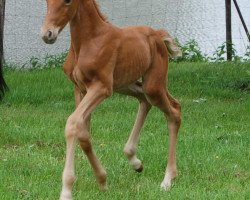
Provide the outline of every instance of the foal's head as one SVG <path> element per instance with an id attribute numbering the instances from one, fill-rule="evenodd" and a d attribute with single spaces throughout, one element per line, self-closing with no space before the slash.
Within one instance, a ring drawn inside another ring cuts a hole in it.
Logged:
<path id="1" fill-rule="evenodd" d="M 52 44 L 56 41 L 57 37 L 60 32 L 73 17 L 75 16 L 78 6 L 80 0 L 46 0 L 47 2 L 47 14 L 43 25 L 41 29 L 41 35 L 44 42 L 48 44 Z"/>

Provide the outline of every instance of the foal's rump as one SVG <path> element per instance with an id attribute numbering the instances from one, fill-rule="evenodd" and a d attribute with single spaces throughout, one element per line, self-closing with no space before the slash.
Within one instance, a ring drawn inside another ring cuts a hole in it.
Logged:
<path id="1" fill-rule="evenodd" d="M 164 41 L 165 45 L 167 48 L 169 55 L 173 58 L 181 57 L 182 55 L 182 53 L 180 49 L 176 43 L 174 38 L 169 34 L 169 32 L 163 29 L 156 30 L 151 28 L 152 27 L 144 26 L 130 26 L 123 29 L 123 33 L 127 34 L 135 38 L 136 36 L 139 40 L 143 39 L 142 40 L 144 39 L 144 41 L 153 36 L 159 37 Z M 148 42 L 150 43 L 149 40 Z"/>

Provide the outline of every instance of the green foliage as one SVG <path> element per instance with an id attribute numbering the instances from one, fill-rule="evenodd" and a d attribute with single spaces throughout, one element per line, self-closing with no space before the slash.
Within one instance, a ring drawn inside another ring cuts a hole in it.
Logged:
<path id="1" fill-rule="evenodd" d="M 181 62 L 202 62 L 206 61 L 211 62 L 225 62 L 226 60 L 226 42 L 225 42 L 218 47 L 212 55 L 213 56 L 209 56 L 203 53 L 202 52 L 198 44 L 195 40 L 191 40 L 182 45 L 178 40 L 176 40 L 178 45 L 181 49 L 183 54 L 182 57 L 175 60 L 171 59 L 172 61 Z M 241 57 L 242 56 L 237 55 L 237 52 L 233 43 L 232 46 L 232 61 L 250 62 L 250 46 L 247 47 L 245 55 Z"/>
<path id="2" fill-rule="evenodd" d="M 250 62 L 250 44 L 248 47 L 247 45 L 245 56 L 244 54 L 243 61 L 248 62 Z"/>
<path id="3" fill-rule="evenodd" d="M 226 52 L 227 54 L 226 48 L 227 44 L 225 41 L 223 44 L 219 46 L 213 54 L 213 57 L 207 58 L 210 60 L 216 62 L 222 62 L 226 61 Z M 234 44 L 230 44 L 232 45 L 232 61 L 240 61 L 242 60 L 243 62 L 243 57 L 238 56 L 237 53 L 236 48 L 235 50 L 235 46 Z"/>
<path id="4" fill-rule="evenodd" d="M 250 99 L 249 92 L 243 84 L 249 84 L 249 63 L 187 63 L 170 63 L 169 80 L 169 90 L 182 104 L 182 125 L 178 138 L 177 159 L 178 175 L 170 191 L 160 191 L 160 183 L 163 179 L 167 158 L 168 134 L 165 117 L 158 109 L 153 108 L 148 115 L 145 125 L 142 131 L 138 148 L 138 157 L 143 160 L 144 170 L 141 174 L 133 172 L 122 151 L 133 125 L 138 107 L 138 102 L 132 98 L 118 95 L 114 95 L 98 106 L 92 116 L 91 136 L 95 151 L 108 173 L 108 183 L 109 189 L 106 193 L 99 191 L 91 168 L 78 145 L 76 153 L 76 171 L 77 179 L 74 185 L 74 199 L 103 200 L 125 200 L 130 199 L 137 200 L 192 199 L 223 200 L 233 200 L 250 199 L 249 187 L 250 183 L 250 154 L 249 150 L 250 142 L 249 112 L 250 108 Z M 23 199 L 58 199 L 61 187 L 61 177 L 65 159 L 65 148 L 64 129 L 67 118 L 74 110 L 73 86 L 59 68 L 44 68 L 46 69 L 22 70 L 6 70 L 5 73 L 10 89 L 0 106 L 0 199 L 6 200 Z"/>
<path id="5" fill-rule="evenodd" d="M 198 44 L 195 40 L 191 40 L 189 41 L 183 45 L 181 45 L 177 40 L 177 42 L 180 47 L 182 51 L 182 57 L 177 59 L 177 61 L 194 62 L 202 61 L 206 61 L 207 60 L 206 56 L 202 53 Z"/>
<path id="6" fill-rule="evenodd" d="M 45 62 L 46 64 L 46 66 L 50 68 L 53 67 L 51 68 L 57 67 L 61 67 L 63 64 L 67 55 L 67 52 L 65 52 L 63 53 L 55 56 L 51 56 L 47 55 L 45 58 L 44 64 Z"/>
<path id="7" fill-rule="evenodd" d="M 50 68 L 61 67 L 63 64 L 67 55 L 67 53 L 66 51 L 62 53 L 57 55 L 48 55 L 43 59 L 42 60 L 36 57 L 32 57 L 28 63 L 22 66 L 22 68 L 31 68 L 33 69 L 38 68 L 42 69 L 43 68 Z"/>
<path id="8" fill-rule="evenodd" d="M 226 42 L 224 43 L 218 47 L 214 53 L 213 52 L 213 57 L 210 58 L 210 60 L 217 62 L 227 61 L 226 60 Z"/>

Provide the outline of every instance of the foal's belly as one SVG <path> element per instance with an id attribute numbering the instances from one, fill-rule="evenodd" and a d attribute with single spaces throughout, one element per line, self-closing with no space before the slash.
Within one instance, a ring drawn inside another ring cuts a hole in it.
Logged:
<path id="1" fill-rule="evenodd" d="M 148 68 L 149 68 L 151 60 L 150 49 L 149 45 L 144 41 L 139 41 L 135 39 L 132 38 L 124 44 L 122 46 L 118 51 L 118 53 L 116 65 L 114 71 L 114 89 L 118 89 L 134 82 L 143 76 Z"/>

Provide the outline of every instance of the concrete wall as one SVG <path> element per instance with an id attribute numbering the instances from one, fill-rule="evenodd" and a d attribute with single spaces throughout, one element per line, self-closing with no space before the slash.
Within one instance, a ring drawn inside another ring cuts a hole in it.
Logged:
<path id="1" fill-rule="evenodd" d="M 198 42 L 203 52 L 210 54 L 220 45 L 225 41 L 225 8 L 224 1 L 212 0 L 191 0 L 187 1 L 181 0 L 98 0 L 104 13 L 108 16 L 109 20 L 119 26 L 132 25 L 149 25 L 158 28 L 165 28 L 169 30 L 173 36 L 177 37 L 182 42 L 194 39 Z M 66 50 L 69 45 L 68 29 L 64 30 L 56 44 L 52 45 L 45 45 L 41 40 L 39 34 L 43 19 L 46 12 L 46 0 L 27 0 L 23 1 L 17 0 L 7 0 L 6 5 L 5 39 L 4 43 L 5 51 L 5 56 L 8 62 L 16 63 L 21 65 L 27 63 L 31 57 L 36 57 L 40 58 L 46 55 L 54 55 Z M 233 38 L 236 45 L 236 49 L 242 54 L 249 43 L 248 42 L 235 8 L 233 6 Z M 240 6 L 248 27 L 250 28 L 250 4 L 249 0 L 237 0 Z"/>

